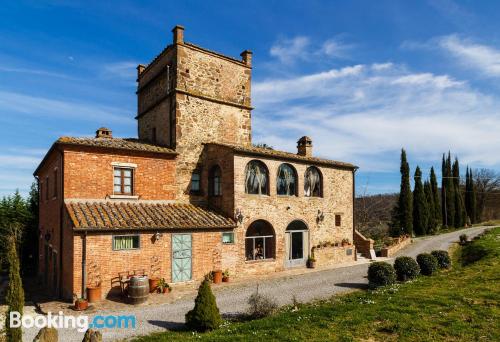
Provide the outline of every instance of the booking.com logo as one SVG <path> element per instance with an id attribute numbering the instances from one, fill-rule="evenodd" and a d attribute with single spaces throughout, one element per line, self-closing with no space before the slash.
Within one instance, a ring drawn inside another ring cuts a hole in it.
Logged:
<path id="1" fill-rule="evenodd" d="M 22 315 L 18 312 L 14 311 L 10 313 L 10 328 L 18 328 L 22 326 L 24 328 L 31 328 L 35 327 L 40 329 L 46 327 L 60 329 L 76 329 L 80 332 L 83 332 L 90 328 L 98 329 L 109 328 L 136 328 L 136 319 L 135 315 L 98 315 L 94 316 L 89 324 L 89 316 L 84 315 L 74 316 L 65 316 L 61 310 L 56 316 L 50 312 L 46 316 L 42 315 L 34 316 Z"/>

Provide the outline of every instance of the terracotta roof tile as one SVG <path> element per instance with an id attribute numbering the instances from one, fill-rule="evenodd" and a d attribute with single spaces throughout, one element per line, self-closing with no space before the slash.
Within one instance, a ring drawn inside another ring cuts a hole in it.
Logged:
<path id="1" fill-rule="evenodd" d="M 176 154 L 176 152 L 169 148 L 152 144 L 147 142 L 132 138 L 100 138 L 78 137 L 64 137 L 60 137 L 55 144 L 77 145 L 95 147 L 111 148 L 118 149 L 138 151 L 162 153 L 172 154 Z"/>
<path id="2" fill-rule="evenodd" d="M 70 201 L 65 203 L 69 215 L 75 229 L 160 229 L 192 229 L 215 228 L 232 228 L 236 226 L 235 222 L 231 219 L 209 210 L 189 204 L 170 204 L 160 203 L 126 202 Z"/>
<path id="3" fill-rule="evenodd" d="M 207 145 L 223 146 L 224 147 L 229 148 L 238 153 L 257 156 L 261 156 L 274 158 L 286 160 L 292 160 L 301 162 L 305 162 L 315 164 L 320 164 L 344 168 L 353 169 L 357 169 L 357 166 L 349 163 L 326 159 L 314 157 L 310 157 L 298 155 L 293 153 L 266 148 L 251 146 L 244 146 L 227 144 L 217 143 L 208 143 Z"/>

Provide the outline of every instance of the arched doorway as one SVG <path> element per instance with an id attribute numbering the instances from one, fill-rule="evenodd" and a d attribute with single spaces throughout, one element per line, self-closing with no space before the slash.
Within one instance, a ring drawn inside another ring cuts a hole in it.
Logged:
<path id="1" fill-rule="evenodd" d="M 307 260 L 309 247 L 309 241 L 308 228 L 304 221 L 296 220 L 291 222 L 288 226 L 286 230 L 285 239 L 285 245 L 286 254 L 285 263 L 286 267 L 301 266 L 305 265 Z"/>

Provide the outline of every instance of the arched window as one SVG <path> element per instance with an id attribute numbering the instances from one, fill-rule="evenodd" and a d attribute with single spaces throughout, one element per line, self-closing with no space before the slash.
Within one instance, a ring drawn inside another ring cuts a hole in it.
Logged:
<path id="1" fill-rule="evenodd" d="M 246 260 L 262 260 L 275 258 L 275 235 L 274 230 L 270 223 L 264 220 L 257 220 L 252 223 L 247 230 L 245 241 L 245 250 Z"/>
<path id="2" fill-rule="evenodd" d="M 304 184 L 304 193 L 306 197 L 322 197 L 323 190 L 322 187 L 323 186 L 322 181 L 322 177 L 320 172 L 318 168 L 312 166 L 307 169 L 305 173 Z"/>
<path id="3" fill-rule="evenodd" d="M 278 169 L 277 182 L 276 180 L 277 192 L 278 195 L 284 195 L 293 196 L 297 195 L 297 177 L 295 169 L 289 164 L 281 164 Z"/>
<path id="4" fill-rule="evenodd" d="M 267 168 L 265 164 L 257 160 L 251 160 L 247 165 L 245 171 L 245 192 L 249 194 L 262 194 L 266 195 L 269 194 L 268 176 L 268 172 Z"/>
<path id="5" fill-rule="evenodd" d="M 222 181 L 221 170 L 219 166 L 215 165 L 210 169 L 209 176 L 209 194 L 212 196 L 221 196 L 222 194 Z"/>

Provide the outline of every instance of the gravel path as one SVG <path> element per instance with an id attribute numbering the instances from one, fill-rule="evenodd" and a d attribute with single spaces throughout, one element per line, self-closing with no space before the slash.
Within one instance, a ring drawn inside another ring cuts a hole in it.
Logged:
<path id="1" fill-rule="evenodd" d="M 258 282 L 259 292 L 275 298 L 280 305 L 290 304 L 294 296 L 300 302 L 308 302 L 317 299 L 324 299 L 336 294 L 359 288 L 366 288 L 367 284 L 366 276 L 368 263 L 358 265 L 326 270 L 299 275 L 276 277 Z M 136 315 L 137 324 L 135 329 L 102 329 L 104 340 L 110 341 L 148 334 L 181 325 L 184 321 L 184 314 L 193 307 L 193 298 L 186 298 L 170 304 L 142 307 L 132 307 L 128 312 L 98 312 L 102 315 Z M 253 280 L 245 283 L 214 290 L 221 313 L 228 315 L 245 311 L 247 306 L 247 300 L 257 287 L 257 281 Z M 475 236 L 488 227 L 476 227 L 431 237 L 418 238 L 411 244 L 397 254 L 413 256 L 423 252 L 429 252 L 436 249 L 448 249 L 451 243 L 458 240 L 459 235 L 465 233 L 470 237 Z M 59 329 L 59 341 L 82 341 L 83 333 L 71 329 Z M 37 328 L 24 331 L 24 340 L 31 341 L 37 332 Z"/>

